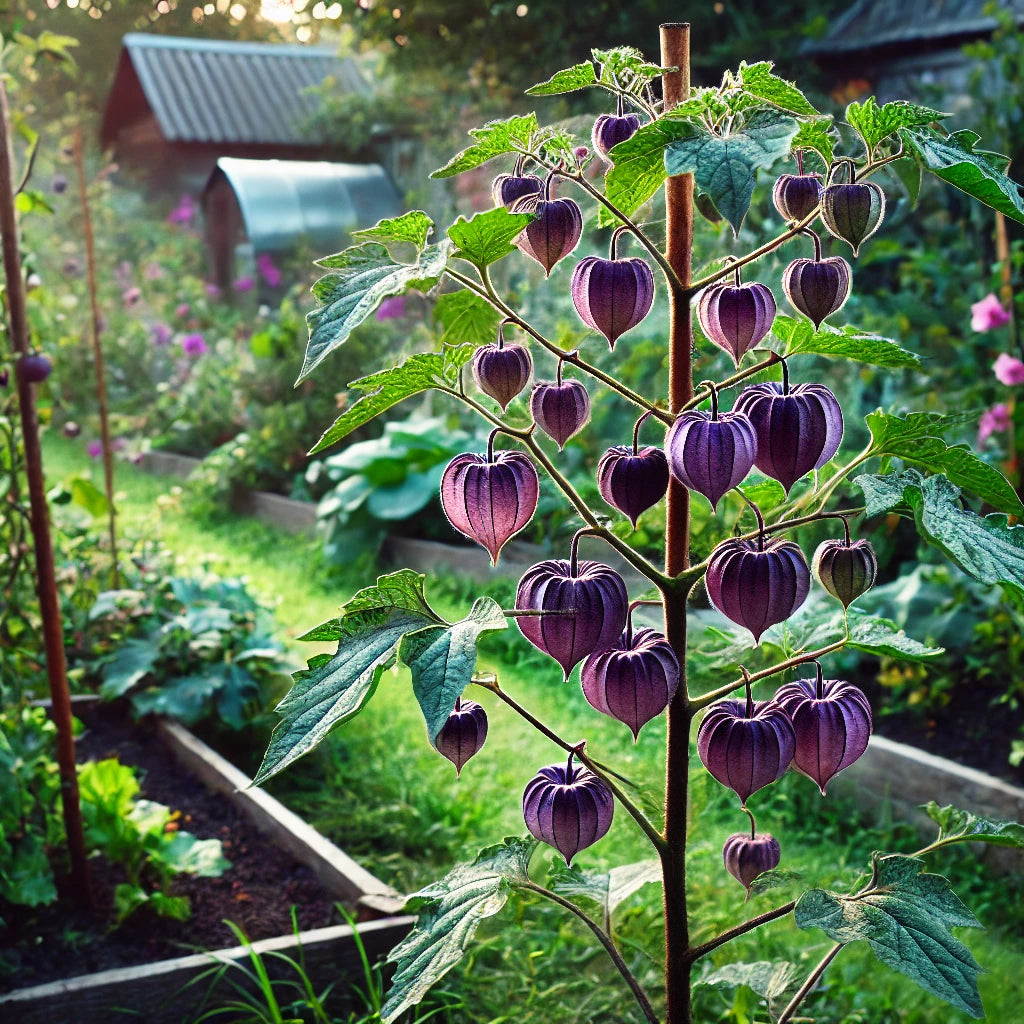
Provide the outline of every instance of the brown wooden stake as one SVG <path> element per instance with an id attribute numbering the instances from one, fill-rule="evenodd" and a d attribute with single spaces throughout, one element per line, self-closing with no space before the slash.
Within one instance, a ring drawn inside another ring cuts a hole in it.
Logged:
<path id="1" fill-rule="evenodd" d="M 100 338 L 101 330 L 101 315 L 99 310 L 94 239 L 88 195 L 84 156 L 83 136 L 80 124 L 75 125 L 73 147 L 79 188 L 82 220 L 86 254 L 87 284 L 90 301 L 90 332 L 93 352 L 99 413 L 106 496 L 108 504 L 108 528 L 112 562 L 111 577 L 111 587 L 116 590 L 120 588 L 116 531 L 116 511 L 114 501 L 113 451 L 111 442 L 103 354 Z"/>
<path id="2" fill-rule="evenodd" d="M 66 672 L 61 614 L 56 584 L 54 559 L 50 535 L 34 388 L 17 370 L 17 359 L 29 355 L 29 340 L 15 201 L 15 184 L 8 101 L 4 80 L 0 74 L 0 221 L 10 334 L 15 355 L 17 389 L 20 411 L 37 574 L 37 580 L 53 718 L 57 731 L 57 759 L 60 773 L 63 816 L 70 858 L 72 880 L 77 898 L 88 906 L 92 901 L 79 798 L 70 698 Z"/>
<path id="3" fill-rule="evenodd" d="M 664 603 L 666 635 L 684 668 L 680 687 L 668 710 L 665 819 L 666 854 L 662 857 L 665 919 L 667 1024 L 692 1024 L 690 975 L 691 961 L 688 926 L 685 864 L 690 731 L 692 719 L 685 679 L 687 633 L 685 593 L 666 593 Z M 669 318 L 669 408 L 676 413 L 693 396 L 692 363 L 693 339 L 690 306 L 693 228 L 693 175 L 670 176 L 665 184 L 667 237 L 666 256 L 682 286 L 682 292 L 670 295 Z M 664 112 L 671 110 L 690 95 L 690 25 L 685 23 L 669 23 L 660 26 L 662 66 L 678 69 L 663 75 Z M 673 478 L 669 485 L 666 515 L 666 573 L 673 578 L 689 566 L 690 521 L 689 491 Z"/>

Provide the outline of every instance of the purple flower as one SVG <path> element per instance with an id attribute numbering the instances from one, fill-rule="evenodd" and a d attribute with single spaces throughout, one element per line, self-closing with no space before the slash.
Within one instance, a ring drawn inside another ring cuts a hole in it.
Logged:
<path id="1" fill-rule="evenodd" d="M 186 318 L 190 313 L 190 306 L 186 303 L 180 303 L 175 311 L 175 316 L 179 318 Z"/>
<path id="2" fill-rule="evenodd" d="M 254 288 L 255 284 L 254 276 L 247 275 L 237 279 L 234 283 L 234 290 L 238 292 L 249 292 Z"/>
<path id="3" fill-rule="evenodd" d="M 150 334 L 153 344 L 159 348 L 168 344 L 173 334 L 171 327 L 164 322 L 157 322 L 151 329 Z"/>
<path id="4" fill-rule="evenodd" d="M 93 440 L 88 443 L 87 450 L 88 455 L 93 459 L 97 459 L 101 457 L 103 453 L 103 447 L 101 442 L 97 440 Z"/>
<path id="5" fill-rule="evenodd" d="M 181 345 L 183 353 L 188 356 L 194 358 L 202 355 L 209 351 L 201 333 L 196 332 L 184 335 L 181 340 Z"/>
<path id="6" fill-rule="evenodd" d="M 140 288 L 136 287 L 131 287 L 122 292 L 122 298 L 125 309 L 130 308 L 136 304 L 141 298 L 142 294 Z"/>
<path id="7" fill-rule="evenodd" d="M 196 206 L 194 198 L 190 194 L 185 194 L 179 200 L 177 205 L 168 215 L 167 222 L 171 224 L 187 225 L 190 224 L 196 212 Z"/>
<path id="8" fill-rule="evenodd" d="M 998 356 L 993 366 L 994 374 L 999 382 L 1008 386 L 1015 386 L 1024 383 L 1024 362 L 1003 352 Z"/>
<path id="9" fill-rule="evenodd" d="M 972 316 L 971 323 L 972 329 L 979 332 L 987 331 L 1005 325 L 1010 319 L 1009 315 L 1003 307 L 999 300 L 992 292 L 979 301 L 971 305 Z"/>
<path id="10" fill-rule="evenodd" d="M 1000 403 L 985 411 L 982 415 L 979 422 L 978 442 L 979 446 L 983 446 L 992 433 L 1008 431 L 1010 424 L 1010 413 L 1007 404 Z"/>
<path id="11" fill-rule="evenodd" d="M 221 290 L 219 286 L 214 283 L 210 282 L 205 285 L 206 294 L 211 298 L 215 298 L 219 296 Z"/>
<path id="12" fill-rule="evenodd" d="M 403 318 L 406 314 L 404 296 L 393 296 L 384 300 L 376 311 L 376 319 L 380 321 L 384 321 L 395 318 Z"/>
<path id="13" fill-rule="evenodd" d="M 276 287 L 281 284 L 282 276 L 280 270 L 276 267 L 270 254 L 265 252 L 259 254 L 256 259 L 256 263 L 257 269 L 268 285 L 272 287 Z"/>

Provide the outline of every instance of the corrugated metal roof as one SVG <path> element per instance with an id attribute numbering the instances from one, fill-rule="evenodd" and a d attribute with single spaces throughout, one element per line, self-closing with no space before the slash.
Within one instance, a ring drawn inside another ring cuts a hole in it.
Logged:
<path id="1" fill-rule="evenodd" d="M 123 39 L 124 46 L 165 137 L 171 140 L 214 143 L 315 144 L 326 140 L 313 136 L 306 126 L 318 102 L 302 90 L 319 85 L 331 75 L 343 92 L 369 94 L 369 87 L 352 60 L 339 58 L 333 51 L 316 47 L 197 39 L 130 32 Z"/>
<path id="2" fill-rule="evenodd" d="M 859 0 L 836 19 L 825 36 L 805 45 L 804 52 L 820 55 L 859 51 L 906 43 L 988 34 L 998 25 L 996 19 L 984 13 L 989 0 L 914 0 L 909 4 L 904 0 Z M 1004 6 L 1020 19 L 1024 19 L 1024 0 L 1004 0 Z"/>
<path id="3" fill-rule="evenodd" d="M 264 160 L 221 157 L 204 190 L 203 201 L 205 207 L 210 188 L 220 175 L 224 175 L 231 185 L 239 204 L 248 237 L 256 252 L 278 252 L 294 249 L 301 241 L 320 251 L 336 251 L 346 242 L 345 236 L 353 230 L 371 226 L 381 219 L 402 213 L 401 198 L 386 171 L 378 164 L 351 164 L 311 161 Z"/>

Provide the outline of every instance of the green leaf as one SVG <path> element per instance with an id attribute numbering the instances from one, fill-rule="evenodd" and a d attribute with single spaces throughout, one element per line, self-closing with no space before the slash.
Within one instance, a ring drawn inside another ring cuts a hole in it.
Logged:
<path id="1" fill-rule="evenodd" d="M 510 837 L 503 844 L 485 849 L 471 865 L 458 865 L 444 879 L 421 890 L 410 898 L 412 905 L 422 908 L 415 928 L 390 954 L 388 959 L 397 965 L 391 988 L 381 1012 L 384 1023 L 389 1024 L 422 1000 L 432 985 L 457 964 L 462 957 L 481 921 L 496 914 L 502 909 L 514 887 L 526 881 L 529 862 L 535 843 Z"/>
<path id="2" fill-rule="evenodd" d="M 605 194 L 608 200 L 625 214 L 630 217 L 653 196 L 664 182 L 666 176 L 664 153 L 667 146 L 674 141 L 690 137 L 696 130 L 692 124 L 681 119 L 664 117 L 641 127 L 631 138 L 613 147 L 608 156 L 614 164 L 605 176 Z"/>
<path id="3" fill-rule="evenodd" d="M 441 338 L 442 344 L 456 345 L 462 343 L 479 346 L 495 342 L 502 315 L 491 303 L 481 296 L 466 289 L 441 295 L 435 304 L 433 316 L 442 324 L 444 331 Z"/>
<path id="4" fill-rule="evenodd" d="M 441 178 L 453 176 L 478 167 L 496 157 L 508 153 L 528 152 L 531 135 L 539 129 L 535 113 L 522 116 L 515 116 L 505 120 L 490 122 L 481 128 L 470 130 L 469 134 L 477 140 L 475 144 L 458 154 L 443 167 L 431 173 L 430 178 Z"/>
<path id="5" fill-rule="evenodd" d="M 794 84 L 772 74 L 773 63 L 769 61 L 762 61 L 751 65 L 741 62 L 738 73 L 738 77 L 744 90 L 759 99 L 788 112 L 805 117 L 820 117 L 821 115 Z"/>
<path id="6" fill-rule="evenodd" d="M 862 331 L 848 324 L 839 330 L 824 323 L 817 331 L 807 319 L 778 315 L 773 322 L 773 334 L 783 343 L 780 354 L 787 356 L 802 354 L 812 354 L 845 358 L 872 365 L 890 368 L 923 368 L 918 354 L 903 348 L 893 340 Z"/>
<path id="7" fill-rule="evenodd" d="M 58 897 L 51 866 L 44 842 L 30 831 L 26 831 L 23 837 L 11 842 L 10 852 L 6 851 L 0 871 L 0 896 L 12 903 L 32 907 L 53 903 Z"/>
<path id="8" fill-rule="evenodd" d="M 433 222 L 427 214 L 422 211 L 417 210 L 408 212 L 397 218 L 382 219 L 373 227 L 351 232 L 351 238 L 369 242 L 405 242 L 415 246 L 418 253 L 422 252 L 433 229 Z"/>
<path id="9" fill-rule="evenodd" d="M 952 892 L 947 878 L 922 871 L 923 862 L 917 858 L 891 855 L 876 858 L 870 888 L 854 897 L 814 888 L 800 897 L 795 910 L 795 922 L 802 929 L 819 928 L 837 942 L 867 941 L 878 960 L 915 981 L 918 985 L 973 1017 L 981 1019 L 984 1015 L 976 980 L 981 969 L 966 946 L 950 932 L 952 927 L 981 927 L 977 920 Z"/>
<path id="10" fill-rule="evenodd" d="M 453 387 L 457 383 L 459 369 L 471 359 L 477 347 L 473 343 L 454 346 L 443 346 L 441 353 L 421 353 L 410 356 L 402 364 L 352 382 L 349 387 L 369 392 L 348 407 L 324 433 L 308 454 L 313 455 L 326 449 L 401 401 L 437 386 Z"/>
<path id="11" fill-rule="evenodd" d="M 702 126 L 691 125 L 691 136 L 675 141 L 665 151 L 665 172 L 671 176 L 692 172 L 698 187 L 709 195 L 718 211 L 727 219 L 737 234 L 749 207 L 758 169 L 766 168 L 789 153 L 791 142 L 799 127 L 795 118 L 780 115 L 776 110 L 758 110 L 749 116 L 739 129 L 724 136 L 714 135 Z"/>
<path id="12" fill-rule="evenodd" d="M 916 156 L 912 155 L 895 161 L 887 166 L 887 170 L 898 180 L 905 190 L 912 208 L 917 206 L 923 179 L 923 168 Z"/>
<path id="13" fill-rule="evenodd" d="M 160 650 L 157 644 L 145 640 L 128 639 L 116 652 L 113 658 L 104 665 L 100 690 L 101 697 L 106 700 L 111 700 L 124 695 L 150 673 L 160 655 Z"/>
<path id="14" fill-rule="evenodd" d="M 944 648 L 926 645 L 910 637 L 892 621 L 851 607 L 848 611 L 850 630 L 849 647 L 877 657 L 888 657 L 903 661 L 922 661 L 937 657 L 944 653 Z"/>
<path id="15" fill-rule="evenodd" d="M 900 134 L 906 146 L 921 159 L 923 167 L 944 181 L 1019 223 L 1024 223 L 1024 203 L 1019 185 L 1005 174 L 1006 158 L 999 154 L 974 149 L 979 137 L 971 131 L 960 131 L 944 137 L 939 132 L 922 129 L 901 129 Z"/>
<path id="16" fill-rule="evenodd" d="M 454 258 L 461 258 L 482 269 L 515 251 L 512 243 L 534 218 L 534 214 L 526 213 L 513 214 L 502 206 L 486 212 L 476 214 L 468 220 L 461 217 L 448 229 L 448 236 L 455 245 Z"/>
<path id="17" fill-rule="evenodd" d="M 476 644 L 482 634 L 507 628 L 507 623 L 499 605 L 488 596 L 477 599 L 466 618 L 453 624 L 431 626 L 406 636 L 399 649 L 399 658 L 411 670 L 413 690 L 424 717 L 428 735 L 432 744 L 454 709 L 456 700 L 470 685 L 476 662 Z"/>
<path id="18" fill-rule="evenodd" d="M 781 483 L 773 479 L 761 477 L 755 474 L 750 482 L 744 482 L 742 488 L 742 494 L 759 507 L 764 515 L 783 504 L 786 500 L 786 493 Z"/>
<path id="19" fill-rule="evenodd" d="M 557 72 L 544 82 L 535 85 L 526 90 L 527 95 L 541 96 L 556 95 L 575 91 L 598 83 L 593 63 L 588 61 Z"/>
<path id="20" fill-rule="evenodd" d="M 593 58 L 601 67 L 601 84 L 614 86 L 617 80 L 620 86 L 625 86 L 624 71 L 627 79 L 632 76 L 642 80 L 650 80 L 661 77 L 668 69 L 646 61 L 638 49 L 628 46 L 621 46 L 605 50 L 593 48 L 591 52 Z"/>
<path id="21" fill-rule="evenodd" d="M 347 339 L 350 333 L 372 313 L 384 298 L 402 293 L 410 287 L 430 287 L 437 283 L 447 264 L 449 248 L 446 244 L 431 246 L 424 250 L 415 264 L 399 263 L 392 259 L 386 247 L 376 242 L 366 242 L 321 260 L 318 264 L 333 271 L 315 283 L 312 290 L 320 306 L 306 314 L 309 337 L 304 363 L 296 384 L 305 380 L 324 359 Z"/>
<path id="22" fill-rule="evenodd" d="M 221 841 L 217 839 L 200 839 L 188 832 L 179 831 L 172 834 L 160 845 L 160 860 L 175 873 L 186 873 L 202 877 L 218 877 L 231 868 L 231 862 L 224 857 Z"/>
<path id="23" fill-rule="evenodd" d="M 801 122 L 798 130 L 791 143 L 791 150 L 811 150 L 817 153 L 826 165 L 831 164 L 835 155 L 833 145 L 834 137 L 833 116 L 830 115 L 823 117 Z"/>
<path id="24" fill-rule="evenodd" d="M 943 473 L 952 483 L 973 493 L 999 511 L 1014 515 L 1024 514 L 1024 507 L 1012 486 L 998 470 L 978 458 L 970 449 L 963 445 L 949 446 L 933 433 L 935 424 L 934 414 L 911 414 L 903 418 L 877 411 L 865 417 L 873 439 L 871 454 L 895 456 L 933 472 Z"/>
<path id="25" fill-rule="evenodd" d="M 662 876 L 660 862 L 655 859 L 616 867 L 604 873 L 579 872 L 556 862 L 552 875 L 552 890 L 567 896 L 582 896 L 601 905 L 603 919 L 607 921 L 619 905 L 647 884 L 661 884 Z"/>
<path id="26" fill-rule="evenodd" d="M 87 478 L 76 474 L 64 480 L 64 485 L 70 493 L 72 502 L 82 508 L 94 518 L 100 518 L 108 515 L 109 507 L 105 493 L 98 488 Z"/>
<path id="27" fill-rule="evenodd" d="M 940 827 L 939 840 L 948 844 L 956 842 L 980 842 L 1004 847 L 1024 848 L 1024 825 L 1014 821 L 987 819 L 971 812 L 948 805 L 940 807 L 935 801 L 931 801 L 922 808 Z"/>
<path id="28" fill-rule="evenodd" d="M 895 134 L 898 130 L 925 126 L 952 115 L 900 100 L 887 103 L 879 108 L 873 95 L 862 102 L 851 102 L 846 109 L 845 119 L 860 135 L 869 153 L 883 140 Z"/>
<path id="29" fill-rule="evenodd" d="M 783 994 L 798 979 L 798 969 L 795 964 L 788 962 L 768 962 L 763 961 L 749 963 L 737 962 L 721 967 L 695 982 L 696 985 L 732 990 L 740 986 L 745 986 L 770 1004 L 776 1002 Z"/>

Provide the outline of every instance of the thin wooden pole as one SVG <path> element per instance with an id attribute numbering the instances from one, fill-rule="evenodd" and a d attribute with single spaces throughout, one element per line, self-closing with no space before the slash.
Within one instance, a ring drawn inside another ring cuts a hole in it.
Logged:
<path id="1" fill-rule="evenodd" d="M 50 533 L 34 386 L 16 372 L 36 566 L 37 580 L 53 718 L 57 731 L 57 758 L 60 776 L 63 817 L 68 843 L 72 879 L 77 899 L 91 906 L 91 892 L 80 808 L 69 689 L 67 681 L 61 616 Z M 0 225 L 7 296 L 9 329 L 16 360 L 29 354 L 29 338 L 15 201 L 15 183 L 8 100 L 4 80 L 0 74 Z"/>
<path id="2" fill-rule="evenodd" d="M 94 238 L 88 196 L 85 166 L 83 137 L 80 123 L 75 123 L 73 149 L 79 185 L 80 200 L 86 256 L 87 280 L 90 303 L 90 331 L 94 362 L 99 413 L 106 496 L 108 504 L 108 528 L 111 556 L 111 587 L 116 590 L 120 588 L 116 531 L 116 511 L 114 501 L 113 451 L 111 442 L 103 354 L 100 338 L 101 330 L 101 315 L 99 311 Z"/>
<path id="3" fill-rule="evenodd" d="M 683 668 L 683 678 L 668 711 L 665 817 L 666 851 L 662 858 L 665 920 L 667 1024 L 692 1024 L 690 972 L 692 963 L 689 941 L 685 867 L 690 728 L 692 720 L 685 675 L 687 638 L 686 593 L 675 591 L 664 594 L 665 632 Z M 693 341 L 689 290 L 692 278 L 693 204 L 693 174 L 668 177 L 665 185 L 668 259 L 684 290 L 669 297 L 669 409 L 676 413 L 693 397 L 692 360 Z M 690 26 L 682 22 L 661 25 L 661 66 L 677 68 L 663 76 L 664 111 L 669 111 L 690 95 Z M 689 491 L 674 478 L 669 485 L 666 515 L 666 574 L 673 578 L 689 566 L 690 520 Z"/>

